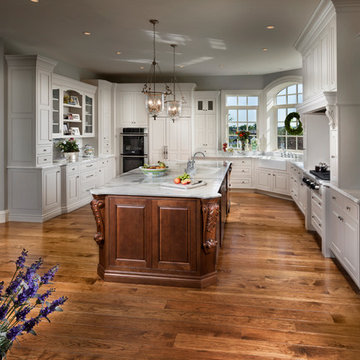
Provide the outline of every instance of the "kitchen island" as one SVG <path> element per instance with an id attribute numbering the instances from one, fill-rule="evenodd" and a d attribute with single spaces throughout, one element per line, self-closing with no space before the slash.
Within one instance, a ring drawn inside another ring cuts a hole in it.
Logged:
<path id="1" fill-rule="evenodd" d="M 152 178 L 144 175 L 139 168 L 121 175 L 102 187 L 91 191 L 93 198 L 91 204 L 97 227 L 97 232 L 94 238 L 99 246 L 99 256 L 98 273 L 101 278 L 108 281 L 195 287 L 205 287 L 216 282 L 216 261 L 218 249 L 223 237 L 226 216 L 230 208 L 229 190 L 231 162 L 223 161 L 203 161 L 197 164 L 193 182 L 202 180 L 206 185 L 187 190 L 184 185 L 179 185 L 179 189 L 166 186 L 174 183 L 173 179 L 183 173 L 186 166 L 185 162 L 170 163 L 166 176 Z"/>

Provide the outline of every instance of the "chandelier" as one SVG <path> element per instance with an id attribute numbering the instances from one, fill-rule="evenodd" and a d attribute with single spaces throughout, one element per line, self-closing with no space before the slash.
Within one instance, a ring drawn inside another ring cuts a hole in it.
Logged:
<path id="1" fill-rule="evenodd" d="M 150 70 L 149 76 L 147 81 L 144 85 L 142 92 L 146 95 L 146 101 L 145 105 L 148 112 L 155 120 L 160 112 L 164 110 L 164 105 L 166 96 L 172 94 L 170 89 L 165 83 L 165 90 L 164 92 L 156 90 L 156 69 L 157 67 L 160 73 L 160 69 L 156 60 L 155 35 L 155 26 L 160 22 L 156 19 L 152 19 L 148 21 L 153 25 L 153 59 Z"/>
<path id="2" fill-rule="evenodd" d="M 181 112 L 183 100 L 176 100 L 175 81 L 176 81 L 175 72 L 175 50 L 177 45 L 176 44 L 172 44 L 170 45 L 173 49 L 173 90 L 172 92 L 173 98 L 172 100 L 168 100 L 166 101 L 167 107 L 167 114 L 173 121 L 174 122 L 181 114 Z"/>

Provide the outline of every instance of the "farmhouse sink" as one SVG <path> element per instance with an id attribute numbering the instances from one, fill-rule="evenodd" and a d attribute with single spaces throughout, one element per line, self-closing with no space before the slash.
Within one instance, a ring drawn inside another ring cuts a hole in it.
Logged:
<path id="1" fill-rule="evenodd" d="M 260 158 L 258 162 L 258 166 L 263 168 L 267 168 L 286 171 L 287 163 L 285 159 L 277 159 L 266 157 L 262 157 L 264 158 Z"/>

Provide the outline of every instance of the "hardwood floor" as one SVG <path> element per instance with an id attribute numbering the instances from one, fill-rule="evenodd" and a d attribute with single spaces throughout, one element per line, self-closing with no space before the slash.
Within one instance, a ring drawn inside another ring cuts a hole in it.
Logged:
<path id="1" fill-rule="evenodd" d="M 226 229 L 224 247 L 219 255 L 218 272 L 218 283 L 203 290 L 160 286 L 107 283 L 100 280 L 96 274 L 98 248 L 92 238 L 95 231 L 95 222 L 88 206 L 69 214 L 58 217 L 43 224 L 17 223 L 0 224 L 0 279 L 9 280 L 14 264 L 9 262 L 17 257 L 23 247 L 29 250 L 32 259 L 42 256 L 47 267 L 59 263 L 61 268 L 55 279 L 56 294 L 70 297 L 62 313 L 53 314 L 51 324 L 43 322 L 37 329 L 38 336 L 25 335 L 11 350 L 7 360 L 23 359 L 90 360 L 100 359 L 195 360 L 325 359 L 360 360 L 360 299 L 330 259 L 323 258 L 312 235 L 304 231 L 303 217 L 292 202 L 251 193 L 233 194 L 231 210 Z"/>

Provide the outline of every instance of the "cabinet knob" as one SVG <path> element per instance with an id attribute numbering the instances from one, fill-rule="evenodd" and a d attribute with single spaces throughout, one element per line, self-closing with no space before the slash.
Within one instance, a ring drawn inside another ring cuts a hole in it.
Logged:
<path id="1" fill-rule="evenodd" d="M 346 206 L 346 210 L 350 211 L 352 209 L 348 206 Z"/>
<path id="2" fill-rule="evenodd" d="M 333 158 L 333 159 L 337 156 L 332 155 L 331 158 Z"/>
<path id="3" fill-rule="evenodd" d="M 334 196 L 331 197 L 333 198 L 331 199 L 336 200 L 336 197 Z"/>

